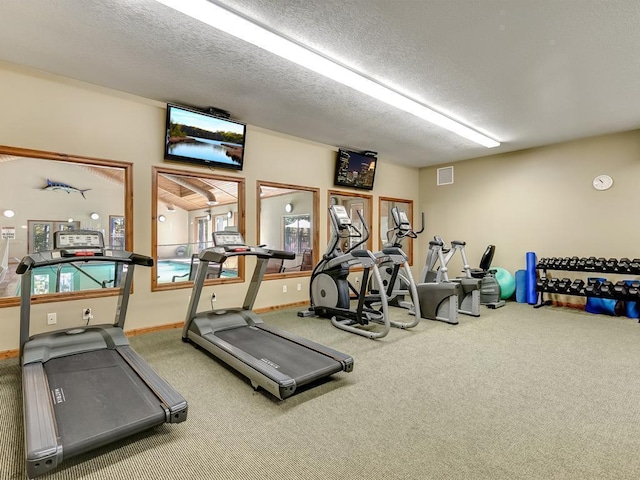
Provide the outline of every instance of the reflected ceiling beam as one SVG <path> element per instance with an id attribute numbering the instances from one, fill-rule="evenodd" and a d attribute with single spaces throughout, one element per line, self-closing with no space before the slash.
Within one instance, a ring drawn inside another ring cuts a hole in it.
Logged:
<path id="1" fill-rule="evenodd" d="M 124 170 L 119 168 L 106 167 L 102 167 L 92 166 L 87 165 L 82 167 L 85 170 L 90 172 L 95 175 L 119 185 L 123 186 L 125 181 Z"/>
<path id="2" fill-rule="evenodd" d="M 199 190 L 211 191 L 215 192 L 215 198 L 219 202 L 217 206 L 238 204 L 238 182 L 228 180 L 199 177 L 184 176 L 179 174 L 159 173 L 157 178 L 156 193 L 159 201 L 166 203 L 170 203 L 178 207 L 182 210 L 191 211 L 211 208 L 206 202 L 208 197 L 199 193 L 195 193 L 192 188 L 188 188 L 176 183 L 172 177 L 177 177 L 188 182 L 194 187 Z"/>
<path id="3" fill-rule="evenodd" d="M 159 187 L 157 193 L 159 202 L 164 205 L 170 204 L 175 206 L 181 209 L 186 211 L 190 211 L 205 208 L 204 205 L 195 204 L 192 202 L 183 199 Z"/>
<path id="4" fill-rule="evenodd" d="M 299 190 L 279 187 L 275 187 L 266 185 L 261 185 L 260 190 L 261 194 L 260 195 L 261 198 L 268 198 L 285 195 L 299 192 Z"/>
<path id="5" fill-rule="evenodd" d="M 167 174 L 160 174 L 174 183 L 190 190 L 195 193 L 205 197 L 207 205 L 210 206 L 216 205 L 219 203 L 215 196 L 211 191 L 204 189 L 183 177 Z"/>
<path id="6" fill-rule="evenodd" d="M 226 181 L 216 180 L 205 178 L 201 178 L 200 180 L 207 185 L 218 190 L 227 196 L 236 200 L 237 200 L 238 190 L 238 183 L 234 181 Z M 219 197 L 218 199 L 222 204 L 223 202 Z M 223 203 L 229 203 L 228 201 Z"/>

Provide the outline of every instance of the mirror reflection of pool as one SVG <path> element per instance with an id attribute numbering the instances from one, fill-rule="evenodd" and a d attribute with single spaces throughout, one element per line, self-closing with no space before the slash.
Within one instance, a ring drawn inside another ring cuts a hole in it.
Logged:
<path id="1" fill-rule="evenodd" d="M 172 259 L 170 260 L 159 260 L 157 263 L 157 283 L 164 283 L 181 282 L 193 280 L 189 278 L 191 270 L 191 259 Z M 220 277 L 229 278 L 237 277 L 237 271 L 233 269 L 223 269 Z M 195 275 L 195 271 L 197 267 L 197 262 L 193 268 L 192 275 Z"/>

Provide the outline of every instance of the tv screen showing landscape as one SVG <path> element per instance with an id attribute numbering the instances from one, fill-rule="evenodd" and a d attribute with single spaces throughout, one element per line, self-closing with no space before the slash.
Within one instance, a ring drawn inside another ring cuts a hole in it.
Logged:
<path id="1" fill-rule="evenodd" d="M 243 166 L 246 125 L 228 119 L 180 106 L 167 104 L 167 112 L 165 146 L 165 159 L 178 162 L 185 162 L 219 168 L 242 170 Z"/>
<path id="2" fill-rule="evenodd" d="M 338 153 L 335 172 L 334 185 L 369 190 L 373 189 L 377 157 L 340 149 Z"/>

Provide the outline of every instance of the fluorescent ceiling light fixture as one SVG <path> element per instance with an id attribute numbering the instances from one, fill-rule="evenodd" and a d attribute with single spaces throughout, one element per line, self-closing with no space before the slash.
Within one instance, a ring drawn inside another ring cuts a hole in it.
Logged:
<path id="1" fill-rule="evenodd" d="M 488 148 L 500 146 L 499 142 L 384 86 L 369 79 L 329 59 L 250 21 L 243 17 L 223 7 L 206 0 L 156 0 L 156 1 L 227 33 L 349 87 L 448 130 Z"/>

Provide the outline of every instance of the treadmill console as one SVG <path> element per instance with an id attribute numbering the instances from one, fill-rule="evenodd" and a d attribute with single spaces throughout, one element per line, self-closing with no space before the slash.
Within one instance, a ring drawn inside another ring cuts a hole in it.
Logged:
<path id="1" fill-rule="evenodd" d="M 221 231 L 217 231 L 212 234 L 215 247 L 222 247 L 227 252 L 237 252 L 248 251 L 251 249 L 245 243 L 241 233 L 237 232 Z"/>
<path id="2" fill-rule="evenodd" d="M 351 220 L 344 206 L 342 205 L 333 205 L 330 207 L 337 221 L 338 225 L 342 226 L 351 225 Z"/>
<path id="3" fill-rule="evenodd" d="M 76 256 L 90 256 L 103 255 L 104 249 L 104 242 L 102 233 L 98 231 L 81 230 L 54 231 L 54 250 L 60 253 L 60 255 L 65 257 Z"/>

